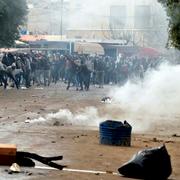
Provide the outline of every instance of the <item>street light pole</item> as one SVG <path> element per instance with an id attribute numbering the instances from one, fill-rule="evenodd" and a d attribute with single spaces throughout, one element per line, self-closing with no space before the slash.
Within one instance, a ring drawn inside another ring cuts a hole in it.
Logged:
<path id="1" fill-rule="evenodd" d="M 62 41 L 63 29 L 63 5 L 64 1 L 62 0 L 61 1 L 61 20 L 60 31 L 61 39 Z"/>

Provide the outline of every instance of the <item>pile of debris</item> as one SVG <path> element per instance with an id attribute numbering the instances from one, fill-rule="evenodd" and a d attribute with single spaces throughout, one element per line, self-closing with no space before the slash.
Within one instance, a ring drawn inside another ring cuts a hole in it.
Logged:
<path id="1" fill-rule="evenodd" d="M 0 144 L 0 165 L 7 166 L 11 166 L 8 172 L 11 174 L 14 173 L 19 173 L 21 172 L 20 167 L 35 167 L 35 163 L 33 160 L 39 161 L 40 162 L 53 168 L 55 168 L 59 170 L 61 170 L 67 166 L 60 165 L 54 162 L 55 161 L 62 160 L 63 158 L 63 156 L 48 157 L 44 157 L 34 153 L 17 151 L 17 149 L 16 145 L 8 144 Z"/>

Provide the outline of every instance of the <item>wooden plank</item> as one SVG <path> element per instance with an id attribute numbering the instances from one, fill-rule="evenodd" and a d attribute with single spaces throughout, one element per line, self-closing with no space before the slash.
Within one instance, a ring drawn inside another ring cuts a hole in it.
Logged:
<path id="1" fill-rule="evenodd" d="M 0 144 L 0 165 L 13 165 L 11 164 L 15 163 L 16 159 L 16 155 L 17 149 L 16 145 L 12 144 Z"/>
<path id="2" fill-rule="evenodd" d="M 8 155 L 15 156 L 17 151 L 17 149 L 16 145 L 12 144 L 0 144 L 0 155 Z"/>
<path id="3" fill-rule="evenodd" d="M 5 166 L 10 166 L 14 163 L 16 162 L 16 156 L 0 155 L 0 165 Z"/>

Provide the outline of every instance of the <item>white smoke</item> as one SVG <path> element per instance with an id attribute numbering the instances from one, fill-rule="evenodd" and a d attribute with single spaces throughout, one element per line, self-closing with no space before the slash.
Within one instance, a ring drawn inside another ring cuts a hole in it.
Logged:
<path id="1" fill-rule="evenodd" d="M 107 118 L 105 117 L 100 117 L 98 110 L 94 107 L 87 107 L 83 109 L 81 109 L 77 112 L 74 113 L 72 112 L 68 109 L 60 109 L 58 112 L 54 113 L 50 113 L 45 116 L 46 117 L 41 117 L 31 120 L 25 121 L 28 123 L 44 123 L 52 125 L 56 122 L 64 124 L 68 124 L 84 126 L 96 126 L 96 128 L 99 124 L 99 122 L 103 121 Z"/>
<path id="2" fill-rule="evenodd" d="M 153 126 L 165 124 L 171 124 L 174 122 L 179 120 L 178 118 L 180 114 L 179 110 L 180 104 L 180 65 L 176 66 L 166 64 L 162 64 L 159 68 L 159 70 L 155 70 L 147 73 L 143 82 L 140 82 L 136 84 L 129 82 L 124 86 L 119 88 L 114 89 L 109 95 L 113 97 L 113 101 L 116 102 L 116 107 L 118 106 L 123 112 L 121 118 L 127 119 L 133 126 L 136 131 L 142 131 L 147 129 Z"/>
<path id="3" fill-rule="evenodd" d="M 158 69 L 148 72 L 145 76 L 144 81 L 141 81 L 138 83 L 127 82 L 123 87 L 117 87 L 112 89 L 108 96 L 112 97 L 112 103 L 104 104 L 103 102 L 101 106 L 95 107 L 86 107 L 76 111 L 77 112 L 73 112 L 68 109 L 61 109 L 57 112 L 48 114 L 46 116 L 37 118 L 32 120 L 28 120 L 29 123 L 43 123 L 53 125 L 55 121 L 64 124 L 69 124 L 81 126 L 85 126 L 88 128 L 92 126 L 98 127 L 100 122 L 104 121 L 108 119 L 114 120 L 121 121 L 127 120 L 132 126 L 134 132 L 141 132 L 149 130 L 157 126 L 161 126 L 165 128 L 170 125 L 175 124 L 179 121 L 180 117 L 179 106 L 180 108 L 180 65 L 176 65 L 162 64 Z M 100 101 L 99 99 L 96 100 Z"/>
<path id="4" fill-rule="evenodd" d="M 153 3 L 153 8 L 158 8 L 159 16 L 164 13 L 163 7 L 161 5 L 157 0 L 107 0 L 103 0 L 99 1 L 95 0 L 85 0 L 87 1 L 81 0 L 69 0 L 70 5 L 69 24 L 69 28 L 72 29 L 81 28 L 79 29 L 98 28 L 104 28 L 108 28 L 110 13 L 110 7 L 113 6 L 119 6 L 124 5 L 128 7 L 127 10 L 128 18 L 132 19 L 133 13 L 133 9 L 132 8 L 137 5 L 152 5 Z"/>

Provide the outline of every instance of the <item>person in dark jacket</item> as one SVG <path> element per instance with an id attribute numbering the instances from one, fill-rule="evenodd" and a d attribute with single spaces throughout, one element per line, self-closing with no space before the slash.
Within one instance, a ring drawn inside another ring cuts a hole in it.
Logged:
<path id="1" fill-rule="evenodd" d="M 79 90 L 83 90 L 83 84 L 85 89 L 87 91 L 88 91 L 90 86 L 90 78 L 91 72 L 87 67 L 87 66 L 84 62 L 82 59 L 80 67 L 79 76 L 80 85 L 81 89 Z"/>

